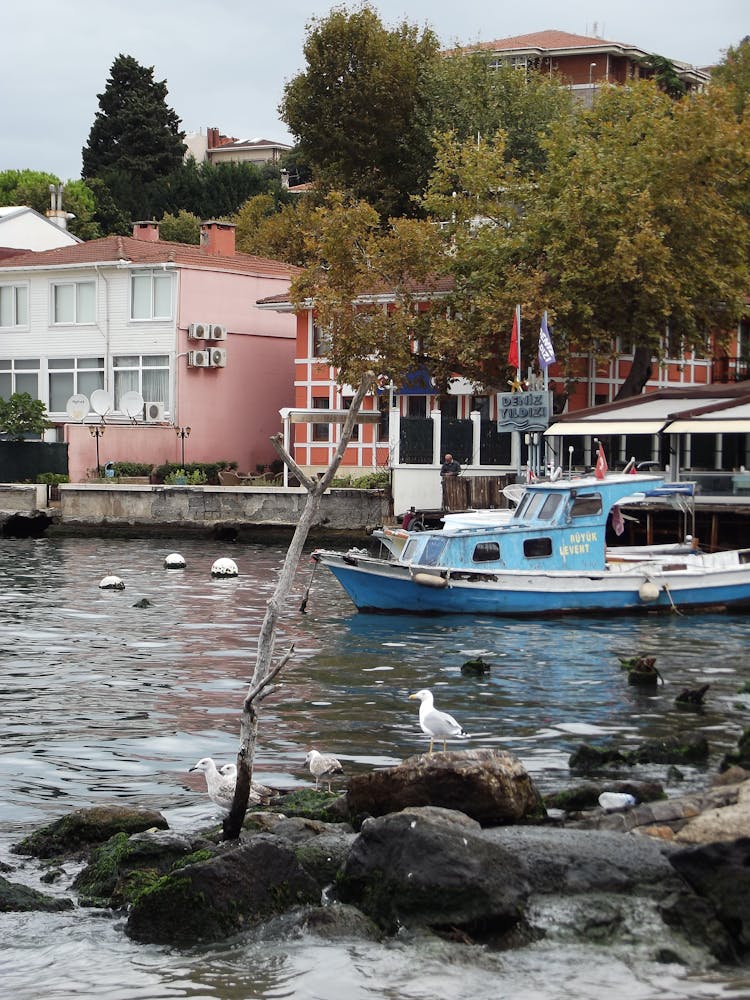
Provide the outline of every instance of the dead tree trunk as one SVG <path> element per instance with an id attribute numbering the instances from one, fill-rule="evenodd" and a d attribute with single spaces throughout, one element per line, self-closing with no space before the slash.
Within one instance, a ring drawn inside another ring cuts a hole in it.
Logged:
<path id="1" fill-rule="evenodd" d="M 292 587 L 296 570 L 310 529 L 315 523 L 322 497 L 335 475 L 351 437 L 362 402 L 373 383 L 374 374 L 368 373 L 363 378 L 349 409 L 337 450 L 325 474 L 317 481 L 305 475 L 282 445 L 280 435 L 273 439 L 275 449 L 308 492 L 307 500 L 291 541 L 273 595 L 268 602 L 258 641 L 256 664 L 243 707 L 240 730 L 240 745 L 237 758 L 237 777 L 234 798 L 231 809 L 223 824 L 223 839 L 228 840 L 238 839 L 245 818 L 251 786 L 254 756 L 259 722 L 259 703 L 276 688 L 271 684 L 292 656 L 293 646 L 274 664 L 274 651 L 276 627 L 279 615 Z"/>

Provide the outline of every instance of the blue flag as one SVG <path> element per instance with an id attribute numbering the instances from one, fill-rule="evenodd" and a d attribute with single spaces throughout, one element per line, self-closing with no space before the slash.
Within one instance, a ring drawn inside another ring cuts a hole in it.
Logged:
<path id="1" fill-rule="evenodd" d="M 556 359 L 552 342 L 547 323 L 547 313 L 545 310 L 541 323 L 539 335 L 539 339 L 538 356 L 541 369 L 545 369 L 556 362 Z"/>

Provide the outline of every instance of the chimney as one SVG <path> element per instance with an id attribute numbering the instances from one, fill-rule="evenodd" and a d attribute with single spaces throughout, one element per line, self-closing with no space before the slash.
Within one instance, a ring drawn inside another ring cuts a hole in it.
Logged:
<path id="1" fill-rule="evenodd" d="M 63 189 L 63 184 L 49 184 L 49 190 L 51 198 L 51 207 L 46 212 L 46 216 L 53 224 L 66 231 L 68 226 L 68 221 L 75 218 L 74 214 L 64 211 L 62 207 Z"/>
<path id="2" fill-rule="evenodd" d="M 219 139 L 219 128 L 207 128 L 207 148 L 210 149 L 216 148 L 220 144 Z"/>
<path id="3" fill-rule="evenodd" d="M 208 254 L 224 256 L 233 256 L 235 252 L 235 224 L 227 222 L 214 220 L 209 220 L 201 223 L 200 246 Z"/>
<path id="4" fill-rule="evenodd" d="M 133 238 L 144 241 L 153 242 L 159 241 L 159 223 L 153 220 L 148 221 L 138 221 L 133 223 Z"/>

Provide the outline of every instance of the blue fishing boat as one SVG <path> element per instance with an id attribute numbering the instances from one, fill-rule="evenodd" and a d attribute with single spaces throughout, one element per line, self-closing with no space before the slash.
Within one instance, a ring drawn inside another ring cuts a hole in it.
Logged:
<path id="1" fill-rule="evenodd" d="M 411 533 L 400 551 L 379 558 L 360 548 L 339 552 L 318 548 L 312 557 L 328 568 L 359 610 L 414 613 L 457 613 L 520 616 L 570 613 L 635 612 L 703 607 L 750 606 L 750 548 L 706 554 L 688 544 L 673 546 L 629 546 L 621 551 L 606 545 L 607 519 L 617 507 L 678 492 L 683 495 L 692 494 L 692 484 L 667 485 L 661 475 L 614 473 L 601 478 L 594 475 L 529 485 L 510 519 L 468 525 L 445 523 L 443 529 Z"/>

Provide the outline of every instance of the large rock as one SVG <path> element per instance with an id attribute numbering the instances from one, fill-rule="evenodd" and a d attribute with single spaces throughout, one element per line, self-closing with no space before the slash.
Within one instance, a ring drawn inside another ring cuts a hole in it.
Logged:
<path id="1" fill-rule="evenodd" d="M 673 737 L 644 743 L 633 749 L 621 749 L 610 742 L 598 745 L 584 743 L 579 745 L 569 757 L 569 767 L 571 771 L 589 774 L 599 772 L 607 772 L 615 768 L 647 763 L 684 764 L 705 762 L 709 754 L 709 746 L 706 737 L 701 733 L 693 733 L 678 737 Z"/>
<path id="2" fill-rule="evenodd" d="M 745 955 L 750 949 L 750 836 L 727 843 L 717 843 L 684 849 L 671 854 L 670 861 L 695 892 L 708 901 L 714 909 L 716 915 L 731 936 L 738 952 Z"/>
<path id="3" fill-rule="evenodd" d="M 104 843 L 117 833 L 135 834 L 152 828 L 167 829 L 168 823 L 161 813 L 149 809 L 122 805 L 103 805 L 77 810 L 38 830 L 12 848 L 14 853 L 34 856 L 40 858 L 49 858 L 80 853 L 95 844 Z"/>
<path id="4" fill-rule="evenodd" d="M 351 850 L 337 885 L 338 899 L 356 905 L 385 930 L 393 933 L 402 924 L 428 926 L 435 929 L 462 928 L 468 933 L 502 934 L 517 924 L 521 917 L 527 886 L 519 874 L 519 864 L 514 854 L 487 842 L 479 824 L 462 813 L 433 807 L 415 807 L 379 818 L 366 820 Z"/>
<path id="5" fill-rule="evenodd" d="M 0 876 L 0 912 L 44 911 L 51 912 L 73 909 L 73 904 L 70 899 L 50 896 L 28 887 L 13 883 Z"/>
<path id="6" fill-rule="evenodd" d="M 126 932 L 137 941 L 186 946 L 202 942 L 222 940 L 260 921 L 300 904 L 320 902 L 320 889 L 314 879 L 303 870 L 289 845 L 279 838 L 266 834 L 257 834 L 246 845 L 229 847 L 213 858 L 181 868 L 159 880 L 135 901 L 126 925 Z"/>
<path id="7" fill-rule="evenodd" d="M 750 781 L 745 780 L 741 784 L 733 786 L 727 785 L 712 789 L 704 796 L 703 809 L 699 815 L 689 820 L 675 836 L 674 841 L 685 844 L 705 844 L 722 841 L 732 841 L 750 834 Z"/>
<path id="8" fill-rule="evenodd" d="M 477 749 L 416 756 L 407 759 L 397 766 L 355 776 L 350 779 L 347 791 L 347 804 L 352 815 L 382 816 L 408 807 L 431 806 L 459 810 L 485 826 L 501 825 L 544 816 L 545 812 L 540 796 L 521 762 L 511 754 L 500 750 Z"/>

